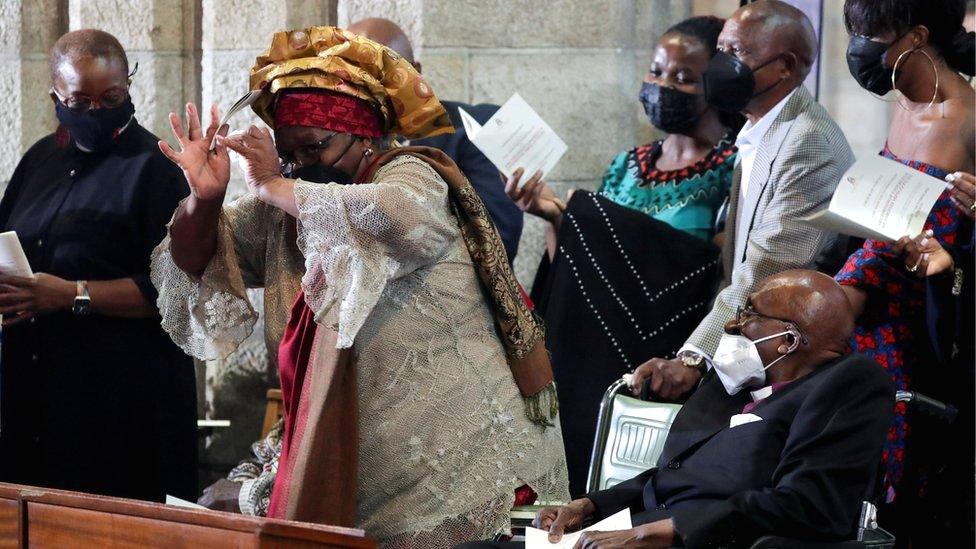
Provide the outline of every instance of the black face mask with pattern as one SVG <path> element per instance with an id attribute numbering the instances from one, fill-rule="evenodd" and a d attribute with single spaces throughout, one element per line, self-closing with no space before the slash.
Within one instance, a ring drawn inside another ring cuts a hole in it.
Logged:
<path id="1" fill-rule="evenodd" d="M 656 84 L 644 82 L 639 95 L 640 100 L 651 123 L 661 131 L 671 134 L 689 135 L 694 132 L 701 118 L 701 114 L 698 109 L 698 101 L 699 95 L 691 94 L 667 87 L 662 87 Z"/>

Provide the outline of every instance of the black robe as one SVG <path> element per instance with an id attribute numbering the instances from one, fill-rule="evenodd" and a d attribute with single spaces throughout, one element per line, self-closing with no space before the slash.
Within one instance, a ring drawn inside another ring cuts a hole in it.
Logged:
<path id="1" fill-rule="evenodd" d="M 193 363 L 161 329 L 159 317 L 130 319 L 93 314 L 84 318 L 61 310 L 4 330 L 0 363 L 0 480 L 34 485 L 159 501 L 167 494 L 196 499 L 196 395 Z M 83 153 L 72 142 L 60 147 L 54 134 L 37 142 L 21 160 L 0 203 L 0 229 L 16 230 L 34 273 L 44 272 L 72 281 L 132 278 L 148 301 L 155 303 L 156 291 L 149 279 L 150 252 L 164 237 L 166 224 L 188 191 L 182 172 L 159 152 L 156 137 L 133 120 L 108 153 Z"/>

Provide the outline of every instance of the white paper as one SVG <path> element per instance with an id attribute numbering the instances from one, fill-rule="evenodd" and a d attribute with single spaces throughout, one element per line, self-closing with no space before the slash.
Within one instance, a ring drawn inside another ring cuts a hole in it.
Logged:
<path id="1" fill-rule="evenodd" d="M 207 508 L 195 503 L 181 499 L 171 495 L 167 494 L 165 498 L 165 504 L 175 506 L 188 508 L 197 509 L 207 510 Z"/>
<path id="2" fill-rule="evenodd" d="M 601 531 L 605 532 L 625 530 L 633 528 L 632 523 L 630 509 L 625 509 L 581 531 L 566 534 L 556 543 L 549 543 L 547 531 L 526 526 L 525 533 L 526 549 L 572 549 L 583 532 L 592 531 Z"/>
<path id="3" fill-rule="evenodd" d="M 545 175 L 552 171 L 567 149 L 566 144 L 517 92 L 482 126 L 468 113 L 459 108 L 459 113 L 468 138 L 506 177 L 510 177 L 517 168 L 524 168 L 524 173 L 519 186 L 526 182 L 537 169 Z"/>
<path id="4" fill-rule="evenodd" d="M 15 231 L 0 233 L 0 274 L 14 276 L 29 278 L 34 277 L 31 268 L 22 247 L 19 239 Z"/>
<path id="5" fill-rule="evenodd" d="M 254 103 L 261 94 L 261 90 L 254 90 L 247 93 L 237 100 L 233 106 L 225 112 L 218 126 L 218 129 L 228 122 L 230 118 L 240 111 Z M 212 152 L 216 147 L 216 134 L 211 142 L 210 149 Z"/>
<path id="6" fill-rule="evenodd" d="M 843 176 L 835 191 L 828 208 L 799 220 L 803 223 L 839 233 L 882 241 L 893 241 L 905 236 L 915 237 L 922 231 L 925 221 L 946 185 L 944 181 L 882 156 L 873 155 L 855 163 Z"/>

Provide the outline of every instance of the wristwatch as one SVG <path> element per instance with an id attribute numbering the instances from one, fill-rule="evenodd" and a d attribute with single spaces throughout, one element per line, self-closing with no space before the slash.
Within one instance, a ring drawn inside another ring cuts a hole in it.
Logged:
<path id="1" fill-rule="evenodd" d="M 705 375 L 707 368 L 707 364 L 703 355 L 690 350 L 686 350 L 679 353 L 677 356 L 681 361 L 683 365 L 698 370 L 700 374 Z"/>
<path id="2" fill-rule="evenodd" d="M 77 294 L 73 302 L 72 313 L 78 316 L 86 316 L 90 314 L 91 310 L 91 299 L 89 293 L 87 281 L 82 281 L 80 280 L 76 282 L 77 290 Z"/>

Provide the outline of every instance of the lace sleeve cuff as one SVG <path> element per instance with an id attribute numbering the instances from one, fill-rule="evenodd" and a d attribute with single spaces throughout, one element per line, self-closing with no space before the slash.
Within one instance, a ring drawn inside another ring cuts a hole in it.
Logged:
<path id="1" fill-rule="evenodd" d="M 169 235 L 156 247 L 151 258 L 151 280 L 158 290 L 157 304 L 162 320 L 161 325 L 179 347 L 189 355 L 202 360 L 213 360 L 225 358 L 252 332 L 257 316 L 246 296 L 244 285 L 227 220 L 222 214 L 219 224 L 217 249 L 203 275 L 199 280 L 182 271 L 172 259 Z"/>

